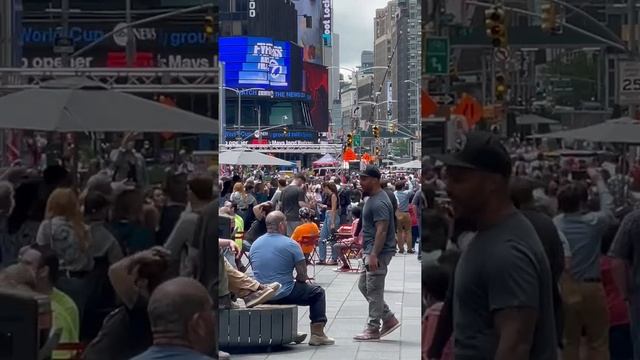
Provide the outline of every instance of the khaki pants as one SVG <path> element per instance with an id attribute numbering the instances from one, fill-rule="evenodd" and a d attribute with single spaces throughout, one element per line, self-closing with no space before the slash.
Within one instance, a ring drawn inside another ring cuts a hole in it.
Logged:
<path id="1" fill-rule="evenodd" d="M 580 347 L 583 330 L 586 336 L 587 354 L 585 360 L 609 360 L 609 323 L 605 292 L 601 283 L 597 282 L 586 282 L 571 280 L 564 275 L 561 280 L 562 288 L 562 296 L 564 304 L 564 341 L 563 360 L 580 360 Z"/>
<path id="2" fill-rule="evenodd" d="M 408 250 L 412 249 L 411 224 L 411 220 L 410 216 L 408 212 L 402 212 L 398 210 L 396 213 L 396 223 L 397 241 L 398 247 L 400 252 L 404 252 L 404 246 L 406 242 Z"/>
<path id="3" fill-rule="evenodd" d="M 228 279 L 228 289 L 227 293 L 232 292 L 237 298 L 243 298 L 248 295 L 252 292 L 257 290 L 260 284 L 255 280 L 243 273 L 237 270 L 224 258 L 224 270 Z M 223 296 L 227 294 L 219 294 Z"/>

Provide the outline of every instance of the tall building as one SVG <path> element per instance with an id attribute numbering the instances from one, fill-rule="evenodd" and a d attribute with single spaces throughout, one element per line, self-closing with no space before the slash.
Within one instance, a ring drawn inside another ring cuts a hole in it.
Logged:
<path id="1" fill-rule="evenodd" d="M 370 50 L 364 50 L 361 54 L 361 65 L 360 69 L 362 74 L 373 74 L 373 69 L 369 69 L 374 66 L 374 52 Z"/>
<path id="2" fill-rule="evenodd" d="M 340 36 L 336 33 L 332 34 L 331 47 L 325 46 L 323 50 L 324 60 L 324 65 L 328 67 L 328 83 L 329 89 L 328 93 L 329 115 L 330 116 L 329 131 L 332 135 L 335 139 L 338 133 L 338 129 L 342 128 L 341 120 L 342 116 L 341 112 L 340 91 L 340 71 L 339 67 L 340 63 L 340 53 L 339 49 L 340 41 Z"/>
<path id="3" fill-rule="evenodd" d="M 397 117 L 396 103 L 391 102 L 397 99 L 395 89 L 398 87 L 393 86 L 397 58 L 394 54 L 396 51 L 397 42 L 396 33 L 396 14 L 398 9 L 397 5 L 398 1 L 394 0 L 389 2 L 385 8 L 377 9 L 374 21 L 374 66 L 379 67 L 389 67 L 386 69 L 375 68 L 373 72 L 374 76 L 374 92 L 381 92 L 377 98 L 378 103 L 387 102 L 378 106 L 373 112 L 363 112 L 362 116 L 364 119 L 376 121 L 376 120 Z M 386 110 L 391 110 L 391 114 L 387 115 Z"/>
<path id="4" fill-rule="evenodd" d="M 396 53 L 397 65 L 395 72 L 397 76 L 393 85 L 397 92 L 398 107 L 397 119 L 400 124 L 420 124 L 418 98 L 419 100 L 419 86 L 421 79 L 421 33 L 420 29 L 421 19 L 421 7 L 420 0 L 398 0 L 398 12 L 396 16 L 397 28 L 396 34 L 398 44 Z"/>

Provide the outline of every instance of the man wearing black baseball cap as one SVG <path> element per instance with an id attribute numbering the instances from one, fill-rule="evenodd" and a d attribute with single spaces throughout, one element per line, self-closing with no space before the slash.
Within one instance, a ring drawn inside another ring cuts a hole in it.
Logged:
<path id="1" fill-rule="evenodd" d="M 540 241 L 533 227 L 521 213 L 516 210 L 510 198 L 509 181 L 512 170 L 509 154 L 496 136 L 490 133 L 477 131 L 467 133 L 459 152 L 436 157 L 445 164 L 447 176 L 447 192 L 452 201 L 456 217 L 471 220 L 477 225 L 477 234 L 461 257 L 456 269 L 453 295 L 455 350 L 455 359 L 557 359 L 557 352 L 552 297 L 552 283 L 549 264 Z"/>
<path id="2" fill-rule="evenodd" d="M 389 263 L 394 255 L 396 247 L 394 218 L 395 214 L 389 197 L 381 187 L 380 182 L 381 174 L 378 168 L 374 166 L 367 166 L 365 170 L 360 173 L 360 181 L 364 197 L 368 197 L 364 205 L 361 218 L 362 225 L 364 261 L 366 271 L 361 274 L 358 285 L 361 292 L 369 303 L 369 316 L 368 323 L 363 333 L 354 336 L 355 341 L 376 341 L 400 327 L 400 323 L 397 319 L 384 300 L 384 286 Z"/>

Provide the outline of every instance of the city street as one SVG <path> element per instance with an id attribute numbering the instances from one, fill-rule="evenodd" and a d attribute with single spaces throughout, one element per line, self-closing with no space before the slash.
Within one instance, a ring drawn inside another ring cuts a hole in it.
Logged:
<path id="1" fill-rule="evenodd" d="M 275 350 L 271 353 L 232 353 L 232 359 L 237 360 L 289 359 L 310 360 L 361 360 L 374 360 L 378 359 L 391 360 L 420 359 L 420 347 L 420 264 L 415 255 L 396 255 L 391 262 L 385 288 L 385 300 L 402 323 L 400 328 L 379 342 L 356 342 L 351 339 L 364 328 L 367 316 L 367 304 L 357 287 L 359 274 L 351 273 L 336 273 L 333 266 L 317 266 L 316 282 L 325 289 L 327 297 L 327 334 L 336 339 L 336 345 L 328 347 L 313 347 L 308 345 L 306 340 L 303 344 L 289 346 Z M 298 331 L 308 333 L 309 329 L 308 307 L 299 307 Z"/>

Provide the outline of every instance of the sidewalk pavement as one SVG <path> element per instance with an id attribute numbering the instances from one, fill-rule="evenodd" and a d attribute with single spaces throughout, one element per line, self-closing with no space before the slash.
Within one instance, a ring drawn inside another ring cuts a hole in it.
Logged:
<path id="1" fill-rule="evenodd" d="M 308 345 L 308 337 L 303 344 L 287 346 L 269 353 L 232 353 L 232 360 L 270 360 L 285 359 L 308 360 L 375 360 L 379 359 L 390 360 L 420 359 L 421 323 L 421 268 L 416 254 L 397 255 L 392 259 L 385 286 L 385 300 L 402 324 L 400 328 L 378 342 L 356 342 L 351 338 L 364 329 L 367 321 L 368 311 L 368 304 L 357 287 L 359 273 L 334 273 L 335 266 L 316 266 L 316 282 L 325 289 L 327 298 L 327 314 L 328 320 L 326 332 L 329 336 L 335 338 L 336 344 L 332 346 L 313 347 Z M 308 307 L 300 306 L 299 311 L 298 331 L 309 333 Z M 309 266 L 309 274 L 312 275 L 312 270 Z"/>

